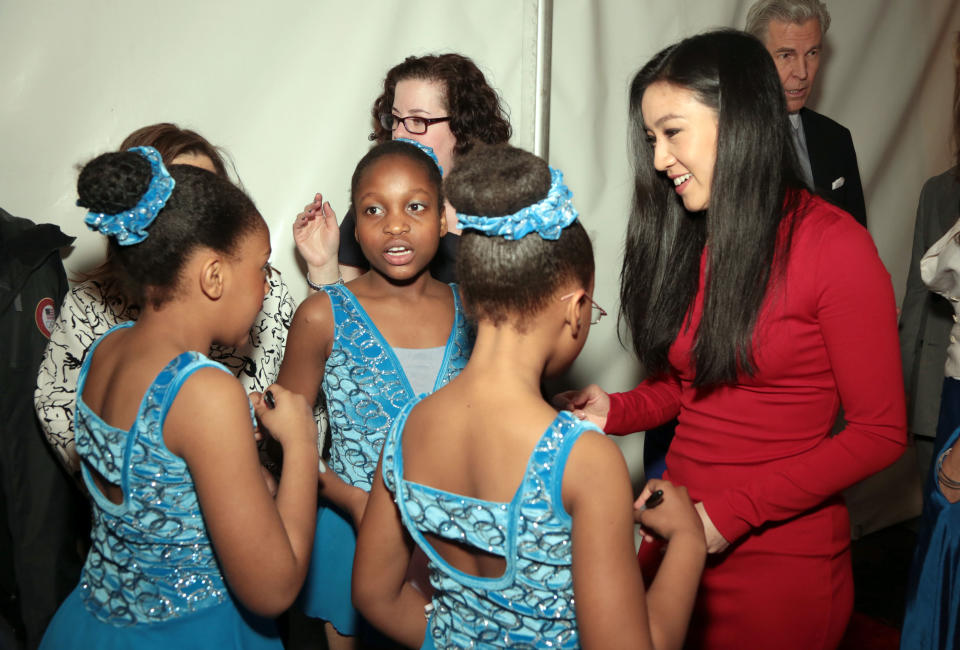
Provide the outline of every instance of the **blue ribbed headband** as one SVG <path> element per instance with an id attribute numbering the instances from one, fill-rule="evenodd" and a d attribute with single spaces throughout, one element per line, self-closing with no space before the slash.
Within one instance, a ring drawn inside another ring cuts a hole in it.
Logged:
<path id="1" fill-rule="evenodd" d="M 136 244 L 146 239 L 148 234 L 146 229 L 155 219 L 160 210 L 164 207 L 174 188 L 175 182 L 164 165 L 160 154 L 154 147 L 140 146 L 127 150 L 140 154 L 150 163 L 152 174 L 148 188 L 137 204 L 129 210 L 113 214 L 100 213 L 89 211 L 84 220 L 90 229 L 98 231 L 105 235 L 114 237 L 119 245 L 124 246 Z"/>
<path id="2" fill-rule="evenodd" d="M 550 167 L 551 185 L 547 196 L 535 204 L 526 207 L 510 215 L 494 217 L 475 216 L 457 213 L 460 228 L 477 230 L 489 236 L 499 236 L 509 240 L 518 240 L 532 232 L 537 232 L 541 238 L 554 241 L 560 237 L 562 230 L 577 219 L 578 213 L 572 203 L 572 193 L 563 182 L 563 175 L 561 171 Z"/>

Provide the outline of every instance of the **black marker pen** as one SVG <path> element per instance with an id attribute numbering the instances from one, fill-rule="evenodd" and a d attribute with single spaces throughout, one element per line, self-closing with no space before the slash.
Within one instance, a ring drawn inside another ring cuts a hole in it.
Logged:
<path id="1" fill-rule="evenodd" d="M 662 489 L 658 489 L 653 492 L 645 501 L 641 507 L 637 509 L 637 512 L 641 512 L 645 510 L 654 508 L 662 503 L 664 494 Z"/>

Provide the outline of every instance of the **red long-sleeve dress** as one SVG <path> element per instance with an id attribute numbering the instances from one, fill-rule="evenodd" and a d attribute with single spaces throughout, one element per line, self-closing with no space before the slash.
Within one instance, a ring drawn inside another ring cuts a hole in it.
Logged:
<path id="1" fill-rule="evenodd" d="M 731 546 L 725 553 L 709 557 L 688 638 L 688 647 L 721 648 L 833 648 L 839 643 L 852 610 L 853 588 L 849 553 L 850 527 L 840 491 L 891 463 L 901 454 L 905 444 L 905 409 L 894 299 L 890 278 L 867 231 L 846 213 L 815 197 L 797 221 L 784 279 L 769 292 L 753 337 L 756 374 L 740 377 L 736 384 L 699 392 L 692 387 L 691 347 L 702 314 L 703 277 L 693 305 L 691 327 L 681 330 L 668 355 L 674 373 L 666 379 L 645 382 L 627 393 L 612 394 L 606 432 L 620 434 L 651 428 L 677 416 L 679 422 L 667 456 L 667 479 L 687 487 Z M 836 436 L 829 436 L 842 403 L 847 427 Z"/>

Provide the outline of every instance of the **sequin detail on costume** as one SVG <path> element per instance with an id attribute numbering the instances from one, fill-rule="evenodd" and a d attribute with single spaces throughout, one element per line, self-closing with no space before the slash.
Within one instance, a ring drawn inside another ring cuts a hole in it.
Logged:
<path id="1" fill-rule="evenodd" d="M 348 484 L 370 491 L 373 477 L 386 434 L 396 415 L 406 403 L 416 396 L 394 352 L 349 289 L 341 285 L 325 285 L 324 290 L 330 298 L 335 321 L 334 345 L 326 363 L 322 387 L 326 399 L 331 439 L 330 468 Z M 450 285 L 453 292 L 455 311 L 454 324 L 446 345 L 446 351 L 433 390 L 445 385 L 465 367 L 473 344 L 473 332 L 465 319 L 456 285 Z"/>
<path id="2" fill-rule="evenodd" d="M 597 429 L 562 411 L 539 440 L 532 453 L 522 481 L 511 503 L 492 502 L 454 494 L 403 479 L 402 430 L 413 403 L 404 409 L 389 434 L 384 449 L 382 470 L 386 486 L 394 495 L 405 527 L 428 557 L 434 596 L 430 629 L 435 648 L 514 647 L 579 648 L 571 569 L 571 519 L 562 506 L 560 492 L 566 459 L 573 444 L 585 430 Z M 424 533 L 477 548 L 506 560 L 506 570 L 500 578 L 483 578 L 467 575 L 446 563 L 425 538 Z"/>
<path id="3" fill-rule="evenodd" d="M 94 502 L 91 548 L 81 576 L 81 593 L 86 607 L 97 619 L 120 626 L 169 620 L 219 604 L 229 596 L 205 528 L 192 478 L 184 460 L 170 452 L 164 444 L 161 425 L 182 383 L 199 368 L 212 367 L 228 372 L 223 366 L 195 352 L 184 353 L 169 362 L 146 391 L 135 424 L 129 432 L 109 426 L 86 406 L 81 395 L 96 344 L 89 352 L 80 373 L 77 395 L 76 449 L 84 461 L 83 476 Z M 87 464 L 123 490 L 124 501 L 117 505 L 106 499 L 93 481 Z M 115 329 L 133 325 L 127 322 L 111 329 L 103 338 Z"/>
<path id="4" fill-rule="evenodd" d="M 130 209 L 116 213 L 104 213 L 89 211 L 84 220 L 88 227 L 107 236 L 112 236 L 120 246 L 130 246 L 141 242 L 149 236 L 147 229 L 151 225 L 170 197 L 175 186 L 175 182 L 164 165 L 161 155 L 153 146 L 138 146 L 128 150 L 144 157 L 151 165 L 151 177 L 147 189 L 136 205 Z"/>

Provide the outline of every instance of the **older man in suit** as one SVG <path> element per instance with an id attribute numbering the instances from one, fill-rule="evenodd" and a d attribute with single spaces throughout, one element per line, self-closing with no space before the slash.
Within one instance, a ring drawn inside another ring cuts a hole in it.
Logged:
<path id="1" fill-rule="evenodd" d="M 854 147 L 849 130 L 838 123 L 805 107 L 820 65 L 823 36 L 829 27 L 830 16 L 825 5 L 818 0 L 759 0 L 749 9 L 746 30 L 765 44 L 777 67 L 785 95 L 795 143 L 807 183 L 825 198 L 847 211 L 862 225 L 867 226 L 864 198 Z"/>

